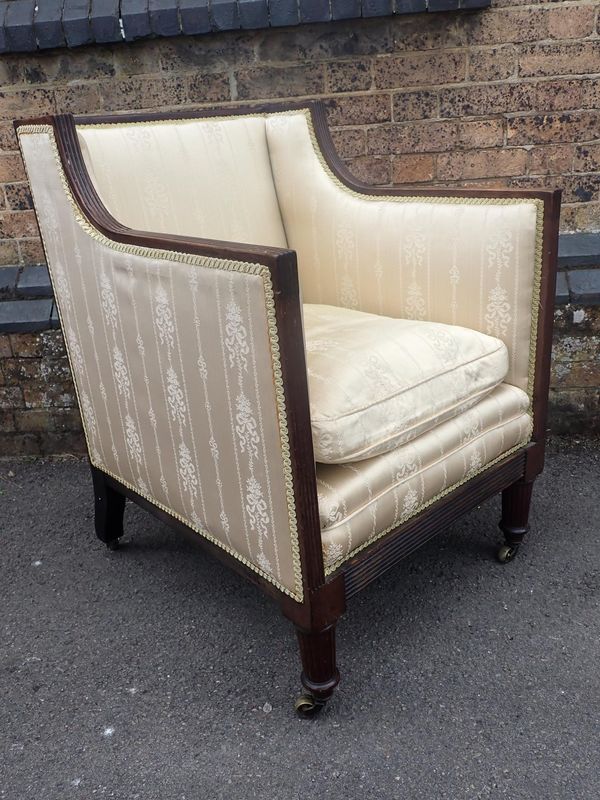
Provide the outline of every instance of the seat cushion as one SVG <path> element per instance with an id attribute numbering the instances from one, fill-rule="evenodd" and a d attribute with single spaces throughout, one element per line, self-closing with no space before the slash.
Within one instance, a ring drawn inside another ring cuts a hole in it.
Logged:
<path id="1" fill-rule="evenodd" d="M 502 384 L 472 408 L 439 425 L 413 441 L 387 453 L 359 462 L 334 465 L 317 464 L 317 488 L 325 565 L 329 571 L 358 550 L 410 518 L 442 495 L 476 474 L 509 451 L 528 442 L 531 435 L 531 419 L 528 413 L 529 399 L 523 391 L 509 384 Z"/>
<path id="2" fill-rule="evenodd" d="M 502 382 L 508 370 L 507 348 L 500 340 L 473 330 L 446 324 L 385 317 L 333 306 L 305 304 L 304 309 L 305 334 L 313 439 L 316 461 L 324 463 L 341 463 L 357 461 L 390 451 L 457 415 L 475 404 Z"/>

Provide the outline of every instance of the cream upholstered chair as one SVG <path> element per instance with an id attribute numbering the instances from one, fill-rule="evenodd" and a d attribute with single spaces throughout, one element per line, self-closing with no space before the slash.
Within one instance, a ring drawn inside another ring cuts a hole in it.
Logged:
<path id="1" fill-rule="evenodd" d="M 192 529 L 211 550 L 275 597 L 298 631 L 306 693 L 297 703 L 298 711 L 311 714 L 329 699 L 339 679 L 335 655 L 335 626 L 348 598 L 475 504 L 502 490 L 503 562 L 512 559 L 526 531 L 532 484 L 543 465 L 559 201 L 558 192 L 373 189 L 350 178 L 334 151 L 321 105 L 306 105 L 98 118 L 59 116 L 16 124 L 51 275 L 80 406 L 93 474 L 97 535 L 112 548 L 122 535 L 125 498 L 129 498 L 176 528 Z"/>

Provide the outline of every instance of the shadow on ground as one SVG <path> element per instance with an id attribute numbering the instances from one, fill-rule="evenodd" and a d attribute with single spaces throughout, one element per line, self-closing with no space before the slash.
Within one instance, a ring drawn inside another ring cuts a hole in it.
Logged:
<path id="1" fill-rule="evenodd" d="M 600 448 L 597 442 L 568 443 L 553 442 L 545 474 L 536 486 L 531 533 L 515 562 L 503 567 L 494 562 L 499 502 L 484 504 L 353 600 L 339 628 L 339 661 L 342 679 L 336 698 L 318 720 L 296 720 L 291 705 L 299 687 L 299 665 L 292 629 L 273 603 L 187 540 L 174 534 L 140 510 L 128 504 L 126 547 L 112 554 L 93 538 L 91 483 L 85 463 L 0 463 L 0 799 L 8 800 L 60 800 L 102 798 L 153 800 L 245 799 L 302 800 L 316 795 L 321 800 L 505 798 L 512 800 L 594 800 L 600 796 Z"/>

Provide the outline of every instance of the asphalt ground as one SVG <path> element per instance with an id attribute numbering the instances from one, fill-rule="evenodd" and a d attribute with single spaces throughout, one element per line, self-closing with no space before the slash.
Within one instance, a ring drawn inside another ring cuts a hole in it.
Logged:
<path id="1" fill-rule="evenodd" d="M 91 482 L 86 464 L 79 462 L 0 462 L 0 799 L 5 800 L 59 800 L 105 798 L 153 800 L 304 800 L 509 798 L 513 800 L 598 800 L 600 793 L 600 445 L 598 440 L 553 441 L 545 473 L 535 486 L 531 533 L 514 563 L 496 564 L 498 498 L 482 505 L 352 600 L 338 628 L 338 661 L 343 681 L 323 715 L 310 721 L 297 719 L 291 706 L 299 688 L 299 660 L 292 628 L 271 600 L 209 556 L 191 540 L 173 533 L 132 504 L 127 506 L 125 547 L 113 554 L 94 538 Z"/>

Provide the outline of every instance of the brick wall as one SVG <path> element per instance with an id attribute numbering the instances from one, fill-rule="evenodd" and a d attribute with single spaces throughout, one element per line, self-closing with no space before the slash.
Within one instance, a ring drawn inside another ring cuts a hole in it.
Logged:
<path id="1" fill-rule="evenodd" d="M 0 335 L 0 455 L 30 455 L 68 453 L 83 453 L 85 448 L 72 380 L 61 332 L 57 330 L 49 330 L 44 332 Z"/>
<path id="2" fill-rule="evenodd" d="M 13 118 L 52 112 L 96 112 L 253 102 L 269 98 L 320 97 L 326 101 L 337 147 L 355 175 L 375 184 L 526 186 L 563 187 L 562 231 L 600 230 L 600 42 L 597 0 L 546 2 L 535 0 L 493 0 L 492 8 L 471 14 L 429 14 L 349 21 L 251 32 L 232 32 L 3 56 L 0 60 L 0 265 L 37 263 L 44 261 L 23 169 L 11 125 Z M 78 418 L 59 331 L 0 336 L 0 454 L 81 451 L 82 443 Z M 552 397 L 554 430 L 581 430 L 600 425 L 600 308 L 568 305 L 558 309 Z"/>
<path id="3" fill-rule="evenodd" d="M 341 22 L 250 32 L 232 32 L 49 51 L 45 53 L 4 55 L 0 61 L 0 264 L 39 262 L 42 256 L 24 174 L 11 125 L 13 118 L 55 111 L 89 112 L 163 108 L 251 101 L 268 98 L 325 97 L 338 149 L 358 176 L 376 184 L 404 183 L 481 184 L 492 186 L 562 186 L 564 190 L 563 230 L 600 230 L 600 44 L 597 2 L 532 2 L 495 0 L 492 8 L 470 14 L 424 14 Z"/>

